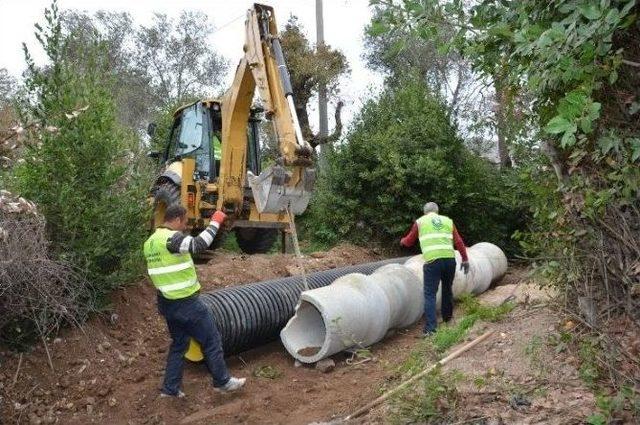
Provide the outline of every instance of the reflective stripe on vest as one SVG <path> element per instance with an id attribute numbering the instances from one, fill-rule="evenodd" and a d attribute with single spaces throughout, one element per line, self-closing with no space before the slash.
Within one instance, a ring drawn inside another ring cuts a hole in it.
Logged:
<path id="1" fill-rule="evenodd" d="M 433 213 L 430 213 L 421 217 L 417 221 L 420 245 L 423 257 L 427 262 L 442 258 L 455 258 L 453 243 L 453 221 L 447 217 Z"/>
<path id="2" fill-rule="evenodd" d="M 166 247 L 168 239 L 176 232 L 165 228 L 158 228 L 147 240 L 144 245 L 144 254 L 147 262 L 148 272 L 152 282 L 157 289 L 162 292 L 163 297 L 170 299 L 180 299 L 192 295 L 200 289 L 200 285 L 198 281 L 194 264 L 190 254 L 174 254 L 168 251 Z"/>

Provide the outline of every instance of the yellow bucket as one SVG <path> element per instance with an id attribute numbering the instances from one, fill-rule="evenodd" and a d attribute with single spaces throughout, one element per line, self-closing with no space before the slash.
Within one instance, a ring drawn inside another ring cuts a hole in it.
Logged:
<path id="1" fill-rule="evenodd" d="M 203 361 L 204 357 L 200 344 L 192 338 L 190 338 L 188 350 L 185 354 L 185 358 L 190 361 L 194 362 L 198 362 Z"/>

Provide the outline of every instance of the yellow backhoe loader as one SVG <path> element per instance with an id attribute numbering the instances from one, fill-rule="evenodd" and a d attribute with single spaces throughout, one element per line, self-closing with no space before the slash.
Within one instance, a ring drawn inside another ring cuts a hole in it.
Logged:
<path id="1" fill-rule="evenodd" d="M 293 214 L 301 214 L 307 208 L 315 180 L 315 171 L 312 167 L 312 148 L 303 138 L 295 110 L 291 85 L 278 34 L 273 7 L 255 4 L 247 13 L 244 54 L 236 70 L 232 85 L 221 99 L 205 99 L 182 107 L 175 112 L 170 137 L 163 153 L 156 152 L 149 155 L 161 160 L 165 167 L 151 190 L 154 206 L 154 226 L 161 224 L 166 206 L 178 201 L 187 209 L 190 231 L 195 234 L 207 226 L 211 215 L 216 210 L 223 210 L 229 217 L 239 246 L 246 253 L 267 252 L 276 240 L 279 230 L 287 228 Z M 258 125 L 263 117 L 271 122 L 278 144 L 280 155 L 273 166 L 261 171 L 260 145 Z M 251 107 L 256 89 L 261 102 L 261 107 Z"/>

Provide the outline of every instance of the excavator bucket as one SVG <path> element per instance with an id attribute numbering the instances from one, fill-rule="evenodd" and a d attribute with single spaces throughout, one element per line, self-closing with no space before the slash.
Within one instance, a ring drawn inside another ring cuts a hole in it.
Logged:
<path id="1" fill-rule="evenodd" d="M 287 185 L 293 175 L 280 165 L 274 165 L 265 170 L 257 176 L 248 170 L 248 181 L 253 193 L 254 200 L 258 211 L 261 213 L 280 213 L 284 211 L 288 208 L 294 214 L 298 215 L 304 212 L 308 205 L 313 189 L 316 175 L 314 169 L 304 169 L 302 172 L 302 177 L 296 185 Z"/>

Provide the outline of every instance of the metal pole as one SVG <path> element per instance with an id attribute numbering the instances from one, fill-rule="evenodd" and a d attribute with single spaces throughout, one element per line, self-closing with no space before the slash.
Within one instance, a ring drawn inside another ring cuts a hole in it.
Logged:
<path id="1" fill-rule="evenodd" d="M 319 87 L 318 95 L 319 107 L 319 134 L 320 138 L 327 137 L 328 133 L 327 101 L 326 85 L 322 84 Z M 317 39 L 316 41 L 317 49 L 324 45 L 323 5 L 322 0 L 316 0 L 316 19 Z M 326 162 L 326 155 L 329 151 L 329 147 L 325 145 L 320 145 L 320 152 L 319 156 L 320 160 L 320 168 L 323 168 Z"/>

